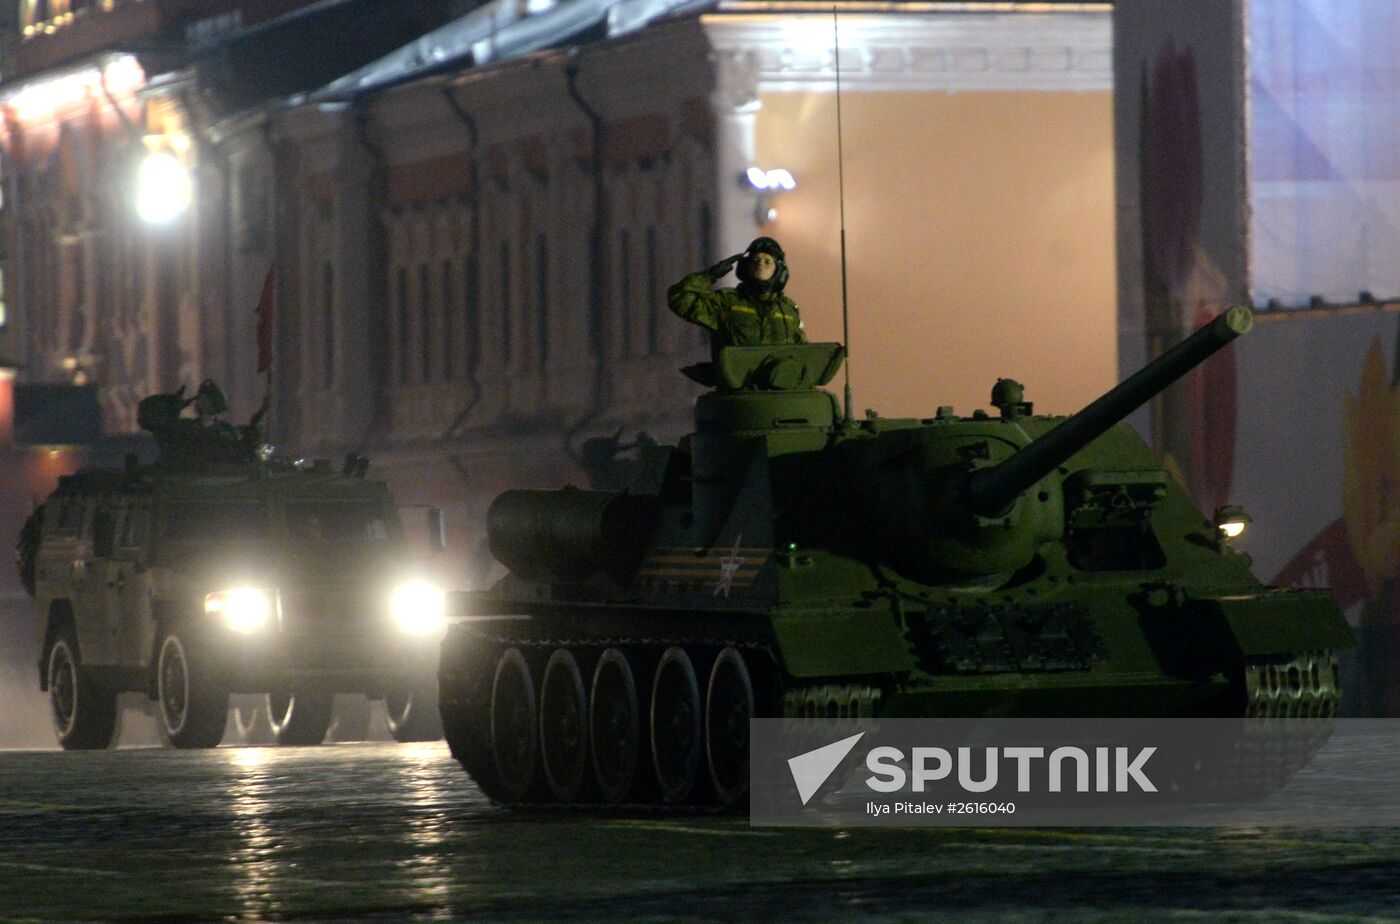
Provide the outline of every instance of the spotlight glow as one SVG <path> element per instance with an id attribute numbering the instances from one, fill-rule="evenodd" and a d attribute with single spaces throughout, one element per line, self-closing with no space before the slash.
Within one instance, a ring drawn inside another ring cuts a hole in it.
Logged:
<path id="1" fill-rule="evenodd" d="M 401 631 L 410 635 L 429 635 L 444 628 L 446 613 L 446 596 L 444 590 L 433 583 L 423 580 L 409 580 L 394 588 L 390 601 L 391 616 Z"/>
<path id="2" fill-rule="evenodd" d="M 137 195 L 136 202 L 138 213 L 142 219 L 151 224 L 168 224 L 183 213 L 189 206 L 192 200 L 192 184 L 188 171 L 175 155 L 167 151 L 158 151 L 147 156 L 140 166 L 137 181 Z"/>
<path id="3" fill-rule="evenodd" d="M 207 614 L 220 617 L 229 628 L 242 633 L 255 633 L 267 627 L 272 619 L 274 608 L 272 595 L 269 591 L 248 587 L 242 587 L 208 594 L 205 598 L 205 610 Z"/>

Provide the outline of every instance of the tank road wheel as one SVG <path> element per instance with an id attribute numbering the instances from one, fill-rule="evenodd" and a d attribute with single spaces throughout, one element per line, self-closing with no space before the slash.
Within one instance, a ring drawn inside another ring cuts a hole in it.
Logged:
<path id="1" fill-rule="evenodd" d="M 332 717 L 334 698 L 332 693 L 317 693 L 299 692 L 294 694 L 272 693 L 267 695 L 267 710 L 272 730 L 278 745 L 319 745 L 325 739 Z"/>
<path id="2" fill-rule="evenodd" d="M 755 697 L 750 674 L 741 653 L 733 647 L 726 647 L 720 652 L 710 673 L 706 697 L 706 754 L 709 779 L 719 802 L 723 805 L 736 805 L 747 795 L 749 776 L 749 724 L 755 712 Z"/>
<path id="3" fill-rule="evenodd" d="M 570 651 L 561 647 L 553 652 L 544 670 L 540 698 L 540 735 L 542 762 L 549 788 L 558 801 L 568 803 L 578 798 L 587 770 L 589 726 L 587 718 L 587 695 L 577 661 Z"/>
<path id="4" fill-rule="evenodd" d="M 46 675 L 55 732 L 60 745 L 67 750 L 105 749 L 114 742 L 117 716 L 117 699 L 114 693 L 101 687 L 92 680 L 90 671 L 81 665 L 76 640 L 72 628 L 65 628 L 53 642 L 48 653 Z"/>
<path id="5" fill-rule="evenodd" d="M 518 648 L 512 647 L 503 652 L 498 661 L 492 687 L 490 733 L 495 765 L 504 801 L 513 802 L 524 801 L 530 794 L 535 781 L 538 752 L 538 728 L 537 703 L 532 673 L 524 656 Z"/>
<path id="6" fill-rule="evenodd" d="M 397 742 L 415 742 L 436 740 L 443 735 L 443 727 L 438 708 L 436 688 L 425 685 L 416 689 L 398 691 L 386 695 L 384 700 L 390 733 Z"/>
<path id="7" fill-rule="evenodd" d="M 504 802 L 507 796 L 497 777 L 490 733 L 490 713 L 492 689 L 497 659 L 497 649 L 493 643 L 457 625 L 449 629 L 443 640 L 439 673 L 439 711 L 450 751 L 486 797 L 497 802 Z"/>
<path id="8" fill-rule="evenodd" d="M 695 671 L 690 656 L 681 647 L 671 647 L 664 652 L 657 667 L 651 701 L 651 743 L 657 781 L 664 801 L 675 803 L 684 802 L 690 797 L 697 779 L 703 742 L 702 705 Z"/>
<path id="9" fill-rule="evenodd" d="M 602 653 L 593 674 L 588 714 L 589 743 L 595 779 L 603 802 L 615 804 L 626 801 L 633 788 L 636 775 L 640 748 L 640 714 L 636 686 L 631 666 L 625 654 L 620 649 L 610 648 Z"/>
<path id="10" fill-rule="evenodd" d="M 161 639 L 157 660 L 157 700 L 159 725 L 163 735 L 170 744 L 180 748 L 207 748 L 217 746 L 222 738 L 227 719 L 229 694 L 222 686 L 215 667 L 200 650 L 198 642 L 180 629 L 168 629 Z"/>

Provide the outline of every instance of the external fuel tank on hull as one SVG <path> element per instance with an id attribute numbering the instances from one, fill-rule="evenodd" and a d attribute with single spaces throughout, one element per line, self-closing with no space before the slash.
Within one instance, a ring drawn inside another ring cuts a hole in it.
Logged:
<path id="1" fill-rule="evenodd" d="M 957 416 L 947 407 L 931 418 L 845 420 L 824 386 L 839 368 L 844 352 L 836 343 L 725 348 L 710 371 L 716 387 L 696 400 L 695 431 L 677 446 L 651 449 L 630 492 L 509 491 L 497 498 L 487 518 L 492 551 L 511 573 L 488 591 L 460 594 L 440 665 L 441 710 L 452 751 L 488 794 L 501 801 L 735 803 L 747 796 L 747 721 L 754 716 L 1064 716 L 1333 715 L 1339 706 L 1334 651 L 1351 643 L 1344 618 L 1326 592 L 1261 586 L 1227 536 L 1231 510 L 1201 513 L 1122 418 L 1252 326 L 1249 309 L 1234 307 L 1070 418 L 1035 416 L 1016 381 L 998 380 L 991 396 L 998 415 Z"/>

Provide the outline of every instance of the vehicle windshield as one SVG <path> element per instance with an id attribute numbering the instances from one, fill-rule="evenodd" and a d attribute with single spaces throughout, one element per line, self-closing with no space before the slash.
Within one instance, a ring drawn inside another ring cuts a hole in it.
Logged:
<path id="1" fill-rule="evenodd" d="M 268 519 L 265 507 L 261 502 L 183 502 L 165 509 L 163 537 L 171 542 L 217 542 L 238 541 L 259 542 L 265 540 L 268 534 Z"/>
<path id="2" fill-rule="evenodd" d="M 347 546 L 376 545 L 390 541 L 390 529 L 382 508 L 376 503 L 320 502 L 289 503 L 286 508 L 286 524 L 289 537 L 294 541 L 320 546 Z"/>

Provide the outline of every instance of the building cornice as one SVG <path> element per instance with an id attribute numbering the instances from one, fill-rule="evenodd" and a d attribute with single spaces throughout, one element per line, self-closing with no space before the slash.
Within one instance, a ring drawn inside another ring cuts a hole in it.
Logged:
<path id="1" fill-rule="evenodd" d="M 853 12 L 839 17 L 841 91 L 1106 91 L 1112 88 L 1112 41 L 1110 13 L 1093 7 L 1071 11 L 957 12 Z M 719 60 L 721 83 L 730 87 L 726 97 L 744 97 L 743 84 L 751 93 L 835 90 L 834 21 L 830 12 L 786 13 L 709 13 L 700 17 Z"/>

